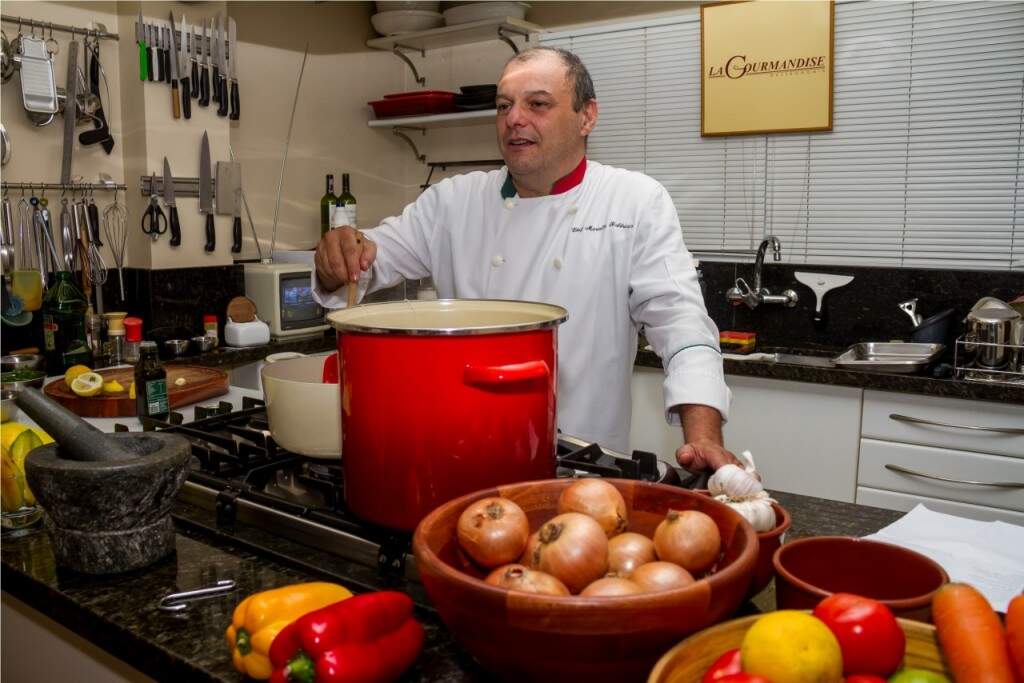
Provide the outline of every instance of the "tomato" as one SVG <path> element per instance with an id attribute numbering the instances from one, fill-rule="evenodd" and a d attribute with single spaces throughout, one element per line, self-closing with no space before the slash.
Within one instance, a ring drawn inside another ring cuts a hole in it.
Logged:
<path id="1" fill-rule="evenodd" d="M 740 673 L 730 674 L 722 678 L 717 679 L 715 683 L 773 683 L 769 679 L 761 675 L 744 673 Z"/>
<path id="2" fill-rule="evenodd" d="M 705 673 L 700 683 L 718 683 L 726 677 L 742 672 L 740 649 L 737 648 L 726 652 L 717 659 Z"/>
<path id="3" fill-rule="evenodd" d="M 837 638 L 841 648 L 845 674 L 873 674 L 884 678 L 894 672 L 902 662 L 905 650 L 905 635 L 889 608 L 878 601 L 846 593 L 836 593 L 824 599 L 815 607 L 813 614 L 824 622 Z"/>
<path id="4" fill-rule="evenodd" d="M 848 676 L 844 678 L 844 683 L 886 683 L 886 679 L 874 675 L 864 674 L 853 674 L 855 675 Z"/>

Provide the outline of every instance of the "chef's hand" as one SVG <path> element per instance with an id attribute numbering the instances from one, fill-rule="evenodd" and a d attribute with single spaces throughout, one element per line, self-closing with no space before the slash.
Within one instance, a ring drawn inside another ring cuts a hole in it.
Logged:
<path id="1" fill-rule="evenodd" d="M 680 465 L 690 471 L 698 472 L 705 469 L 716 470 L 727 464 L 734 464 L 744 468 L 743 463 L 736 458 L 736 456 L 722 446 L 722 444 L 711 441 L 687 442 L 676 451 L 676 458 Z"/>
<path id="2" fill-rule="evenodd" d="M 358 281 L 360 272 L 368 270 L 375 259 L 377 248 L 374 242 L 366 238 L 362 232 L 350 226 L 343 226 L 326 232 L 316 247 L 315 262 L 319 282 L 324 291 L 335 291 L 345 283 Z"/>
<path id="3" fill-rule="evenodd" d="M 743 465 L 731 452 L 724 448 L 721 427 L 721 415 L 715 408 L 698 404 L 685 404 L 678 407 L 686 443 L 676 451 L 676 459 L 682 467 L 692 471 L 698 471 L 706 469 L 715 470 L 727 464 Z"/>

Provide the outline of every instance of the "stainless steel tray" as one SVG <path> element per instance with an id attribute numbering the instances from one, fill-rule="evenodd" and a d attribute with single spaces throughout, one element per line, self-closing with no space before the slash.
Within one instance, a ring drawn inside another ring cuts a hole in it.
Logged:
<path id="1" fill-rule="evenodd" d="M 919 371 L 935 360 L 944 349 L 944 344 L 889 342 L 868 342 L 854 344 L 834 359 L 836 367 L 909 374 Z"/>

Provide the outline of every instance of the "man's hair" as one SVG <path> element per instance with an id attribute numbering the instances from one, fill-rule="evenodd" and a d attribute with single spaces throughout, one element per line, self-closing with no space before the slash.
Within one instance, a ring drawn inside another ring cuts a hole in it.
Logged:
<path id="1" fill-rule="evenodd" d="M 530 48 L 511 58 L 506 64 L 506 69 L 510 64 L 527 62 L 544 54 L 553 54 L 558 56 L 566 68 L 567 79 L 573 86 L 573 110 L 579 112 L 587 102 L 596 99 L 594 85 L 588 70 L 577 55 L 565 49 L 543 46 Z"/>

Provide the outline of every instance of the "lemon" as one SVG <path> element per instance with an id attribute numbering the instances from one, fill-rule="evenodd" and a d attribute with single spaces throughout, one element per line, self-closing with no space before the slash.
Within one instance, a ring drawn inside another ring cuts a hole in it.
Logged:
<path id="1" fill-rule="evenodd" d="M 76 378 L 85 373 L 91 372 L 91 368 L 81 364 L 77 364 L 67 369 L 64 378 L 66 385 L 70 388 Z"/>
<path id="2" fill-rule="evenodd" d="M 130 386 L 129 391 L 129 398 L 133 400 L 136 398 L 136 386 L 134 381 L 133 381 Z"/>
<path id="3" fill-rule="evenodd" d="M 115 380 L 103 383 L 102 387 L 102 391 L 107 394 L 113 394 L 120 393 L 124 391 L 124 387 L 120 383 Z"/>
<path id="4" fill-rule="evenodd" d="M 823 622 L 807 613 L 791 610 L 782 610 L 764 616 L 757 620 L 744 637 L 741 647 L 742 670 L 746 673 L 763 675 L 775 683 L 840 683 L 843 679 L 843 665 L 840 647 L 835 637 Z"/>
<path id="5" fill-rule="evenodd" d="M 35 427 L 31 428 L 40 439 L 43 445 L 54 443 L 54 439 L 48 435 L 45 431 Z"/>
<path id="6" fill-rule="evenodd" d="M 89 371 L 81 374 L 72 381 L 70 387 L 76 395 L 84 397 L 89 397 L 97 395 L 103 388 L 103 377 L 97 373 Z"/>
<path id="7" fill-rule="evenodd" d="M 0 425 L 0 445 L 2 445 L 2 454 L 7 455 L 14 441 L 21 433 L 30 428 L 29 426 L 18 422 L 9 422 Z"/>
<path id="8" fill-rule="evenodd" d="M 24 462 L 26 458 L 34 449 L 43 445 L 42 441 L 33 430 L 26 430 L 17 437 L 11 447 L 9 454 L 10 459 L 13 463 L 15 476 L 19 478 L 25 505 L 34 505 L 36 501 L 26 482 Z"/>

